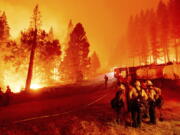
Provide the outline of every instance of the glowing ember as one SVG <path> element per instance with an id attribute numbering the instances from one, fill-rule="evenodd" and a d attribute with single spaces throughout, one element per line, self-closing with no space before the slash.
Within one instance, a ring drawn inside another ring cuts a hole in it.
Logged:
<path id="1" fill-rule="evenodd" d="M 31 84 L 31 87 L 30 88 L 34 90 L 36 90 L 40 88 L 42 88 L 42 86 L 38 84 Z"/>

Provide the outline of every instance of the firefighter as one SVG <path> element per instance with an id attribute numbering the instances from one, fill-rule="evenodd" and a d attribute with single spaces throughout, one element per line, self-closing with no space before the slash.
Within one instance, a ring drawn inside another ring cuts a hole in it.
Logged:
<path id="1" fill-rule="evenodd" d="M 159 116 L 160 114 L 159 119 L 161 121 L 163 121 L 164 117 L 163 119 L 162 111 L 162 107 L 164 103 L 164 98 L 163 100 L 161 89 L 152 85 L 154 84 L 149 80 L 148 79 L 147 83 L 150 88 L 153 89 L 153 90 L 155 94 L 155 98 L 154 96 L 155 100 L 154 103 L 155 101 L 155 105 L 159 112 Z"/>
<path id="2" fill-rule="evenodd" d="M 145 106 L 143 114 L 143 118 L 149 118 L 149 109 L 148 98 L 149 90 L 148 90 L 146 81 L 145 81 L 141 83 L 141 87 L 145 93 L 144 96 L 144 108 Z"/>
<path id="3" fill-rule="evenodd" d="M 0 96 L 4 95 L 3 94 L 1 86 L 0 89 Z"/>
<path id="4" fill-rule="evenodd" d="M 127 113 L 128 110 L 128 104 L 127 100 L 128 102 L 127 93 L 128 93 L 127 88 L 125 84 L 121 83 L 118 89 L 118 91 L 121 91 L 122 92 L 122 96 L 124 104 L 124 108 Z"/>
<path id="5" fill-rule="evenodd" d="M 119 91 L 121 91 L 123 96 L 125 95 L 126 88 L 124 84 L 122 82 L 118 88 Z"/>
<path id="6" fill-rule="evenodd" d="M 8 84 L 5 94 L 5 105 L 9 105 L 10 102 L 11 92 L 10 86 Z"/>
<path id="7" fill-rule="evenodd" d="M 156 92 L 156 98 L 155 96 L 156 100 L 156 106 L 159 112 L 159 116 L 160 114 L 159 119 L 161 121 L 163 121 L 164 117 L 163 119 L 162 108 L 162 107 L 164 103 L 164 100 L 162 95 L 161 90 L 160 88 L 154 87 L 154 88 Z"/>
<path id="8" fill-rule="evenodd" d="M 135 106 L 135 100 L 137 96 L 137 94 L 136 90 L 133 86 L 133 85 L 128 86 L 130 87 L 129 96 L 129 109 L 131 113 L 131 116 L 132 122 L 131 122 L 133 127 L 137 127 L 137 112 L 138 114 L 137 109 Z"/>
<path id="9" fill-rule="evenodd" d="M 107 88 L 108 82 L 108 76 L 106 75 L 104 76 L 105 84 L 105 88 Z"/>
<path id="10" fill-rule="evenodd" d="M 9 85 L 5 88 L 7 88 L 6 91 L 6 93 L 11 93 L 11 90 Z"/>
<path id="11" fill-rule="evenodd" d="M 144 100 L 148 98 L 147 95 L 143 89 L 141 89 L 141 85 L 140 81 L 135 81 L 134 85 L 136 86 L 132 87 L 131 88 L 131 89 L 129 93 L 129 97 L 130 101 L 132 121 L 133 121 L 132 124 L 133 127 L 138 128 L 136 127 L 141 127 L 142 119 L 142 114 L 144 110 L 145 106 L 144 105 Z"/>
<path id="12" fill-rule="evenodd" d="M 118 124 L 123 121 L 122 117 L 123 115 L 123 111 L 124 105 L 123 96 L 121 95 L 123 95 L 122 91 L 118 90 L 116 93 L 115 97 L 111 100 L 111 105 L 114 110 L 116 113 L 116 121 Z"/>
<path id="13" fill-rule="evenodd" d="M 3 94 L 1 86 L 0 88 L 0 105 L 4 104 L 3 103 Z"/>
<path id="14" fill-rule="evenodd" d="M 152 124 L 156 124 L 156 92 L 151 81 L 149 79 L 147 82 L 147 86 L 149 90 L 149 99 L 148 97 L 149 103 L 149 109 L 150 123 Z"/>
<path id="15" fill-rule="evenodd" d="M 126 94 L 127 106 L 128 112 L 131 112 L 131 104 L 130 93 L 131 91 L 131 98 L 132 96 L 133 91 L 132 93 L 133 89 L 133 86 L 129 83 L 127 84 L 128 86 L 127 87 Z"/>

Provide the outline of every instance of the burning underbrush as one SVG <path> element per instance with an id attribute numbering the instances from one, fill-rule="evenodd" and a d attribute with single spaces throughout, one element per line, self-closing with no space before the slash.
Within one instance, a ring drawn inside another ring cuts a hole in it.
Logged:
<path id="1" fill-rule="evenodd" d="M 11 92 L 16 93 L 18 93 L 24 90 L 26 81 L 27 74 L 26 70 L 17 70 L 9 68 L 10 69 L 7 69 L 1 70 L 1 76 L 2 80 L 0 82 L 0 87 L 1 87 L 3 92 L 7 91 L 6 90 L 6 86 L 10 86 Z M 45 87 L 49 86 L 50 84 L 55 82 L 55 80 L 51 79 L 47 79 L 45 78 L 43 73 L 39 72 L 35 72 L 30 88 L 34 90 Z"/>
<path id="2" fill-rule="evenodd" d="M 16 93 L 18 93 L 24 90 L 26 82 L 27 77 L 28 65 L 28 60 L 23 58 L 19 59 L 19 61 L 18 58 L 14 61 L 10 61 L 12 60 L 6 61 L 4 61 L 4 59 L 1 60 L 0 65 L 0 87 L 1 87 L 3 92 L 7 91 L 6 90 L 6 87 L 9 86 L 11 90 L 11 92 Z M 30 88 L 34 90 L 45 87 L 49 86 L 59 81 L 59 73 L 57 69 L 57 66 L 54 66 L 56 64 L 53 64 L 53 66 L 54 67 L 46 66 L 45 67 L 45 63 L 40 61 L 38 58 L 35 62 L 35 66 L 34 70 L 33 77 Z"/>

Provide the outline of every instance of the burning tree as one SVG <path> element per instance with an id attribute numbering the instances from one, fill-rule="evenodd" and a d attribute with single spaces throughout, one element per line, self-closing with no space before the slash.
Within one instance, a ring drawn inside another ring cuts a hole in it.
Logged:
<path id="1" fill-rule="evenodd" d="M 140 15 L 136 17 L 136 32 L 137 40 L 135 41 L 138 41 L 138 50 L 136 52 L 138 53 L 139 61 L 140 64 L 148 64 L 149 49 L 148 40 L 148 19 L 149 19 L 147 15 L 148 13 L 143 11 L 143 9 L 140 13 Z"/>
<path id="2" fill-rule="evenodd" d="M 1 13 L 0 11 L 0 44 L 1 54 L 2 56 L 1 57 L 7 54 L 7 50 L 5 49 L 7 49 L 7 45 L 10 40 L 9 39 L 10 35 L 10 31 L 8 30 L 10 30 L 9 25 L 8 25 L 6 16 L 5 12 Z"/>
<path id="3" fill-rule="evenodd" d="M 89 44 L 86 36 L 86 32 L 85 32 L 83 27 L 82 24 L 78 23 L 74 28 L 70 35 L 70 39 L 68 43 L 68 47 L 65 52 L 66 52 L 66 54 L 63 61 L 62 62 L 60 67 L 62 80 L 63 79 L 66 80 L 74 81 L 72 82 L 80 81 L 86 77 L 89 69 L 90 60 L 88 56 L 89 50 Z"/>
<path id="4" fill-rule="evenodd" d="M 1 87 L 4 86 L 5 88 L 4 83 L 5 82 L 4 78 L 5 80 L 4 75 L 4 69 L 6 69 L 5 63 L 4 59 L 5 61 L 5 55 L 7 55 L 10 53 L 7 50 L 8 46 L 8 42 L 11 40 L 9 40 L 10 34 L 9 29 L 10 29 L 8 24 L 7 22 L 7 18 L 5 12 L 0 12 L 0 53 L 1 51 L 0 56 L 0 79 L 1 77 L 0 82 Z"/>
<path id="5" fill-rule="evenodd" d="M 166 63 L 170 61 L 169 50 L 169 44 L 168 46 L 169 38 L 169 24 L 168 9 L 166 5 L 166 4 L 161 1 L 160 0 L 156 13 L 157 11 L 157 21 L 158 21 L 157 25 L 159 30 L 158 31 L 158 35 L 160 42 L 160 46 L 162 47 L 164 56 L 164 62 Z"/>
<path id="6" fill-rule="evenodd" d="M 132 59 L 133 67 L 135 62 L 136 50 L 138 48 L 133 47 L 136 43 L 136 41 L 135 34 L 136 36 L 135 31 L 136 33 L 135 28 L 134 18 L 132 15 L 129 20 L 127 32 L 128 47 L 129 53 L 129 57 Z"/>
<path id="7" fill-rule="evenodd" d="M 101 65 L 100 62 L 99 58 L 96 52 L 94 52 L 91 57 L 90 60 L 90 70 L 89 71 L 90 77 L 96 75 L 97 72 Z"/>
<path id="8" fill-rule="evenodd" d="M 35 56 L 36 58 L 34 61 L 35 68 L 34 69 L 35 77 L 39 76 L 39 78 L 43 78 L 43 81 L 46 82 L 46 83 L 58 78 L 57 72 L 57 68 L 59 67 L 60 62 L 61 50 L 59 40 L 53 38 L 52 28 L 51 31 L 48 33 L 43 30 L 40 30 L 38 34 L 37 44 L 36 48 L 36 52 Z M 26 52 L 30 52 L 29 44 L 33 41 L 33 37 L 31 31 L 26 31 L 28 32 L 22 32 L 21 41 L 21 48 L 25 48 L 23 50 Z M 56 74 L 56 77 L 53 75 Z"/>
<path id="9" fill-rule="evenodd" d="M 131 16 L 130 20 L 129 21 L 127 33 L 128 47 L 130 59 L 131 57 L 133 60 L 133 65 L 135 65 L 136 58 L 137 59 L 138 59 L 140 64 L 145 63 L 143 64 L 147 64 L 148 55 L 149 53 L 148 38 L 147 28 L 148 26 L 147 21 L 147 17 L 145 15 L 144 11 L 141 11 L 141 14 L 134 17 Z M 142 27 L 143 26 L 145 27 Z"/>
<path id="10" fill-rule="evenodd" d="M 145 64 L 152 63 L 166 63 L 173 60 L 179 61 L 179 50 L 180 28 L 180 21 L 179 17 L 180 11 L 180 1 L 178 0 L 171 0 L 166 4 L 162 1 L 160 1 L 156 10 L 153 9 L 149 10 L 144 11 L 146 12 L 141 11 L 140 13 L 135 16 L 133 16 L 130 18 L 128 27 L 127 32 L 127 38 L 129 46 L 128 50 L 129 50 L 130 57 L 135 61 L 135 59 L 139 58 L 140 64 L 145 63 Z M 174 55 L 172 52 L 170 56 L 170 51 L 173 51 L 174 48 Z M 171 45 L 173 41 L 174 46 L 171 46 Z M 153 58 L 153 61 L 150 59 Z"/>
<path id="11" fill-rule="evenodd" d="M 31 23 L 30 29 L 33 36 L 33 39 L 31 43 L 31 51 L 29 65 L 27 77 L 25 90 L 29 90 L 30 88 L 32 78 L 33 74 L 33 69 L 34 59 L 35 51 L 37 44 L 37 40 L 38 30 L 39 32 L 41 22 L 40 21 L 40 13 L 38 5 L 36 5 L 36 7 L 34 9 L 32 18 Z"/>
<path id="12" fill-rule="evenodd" d="M 4 11 L 0 17 L 0 42 L 7 41 L 8 40 L 10 35 L 9 31 L 9 27 L 7 21 L 6 15 Z"/>
<path id="13" fill-rule="evenodd" d="M 180 43 L 179 45 L 180 35 L 180 20 L 179 16 L 180 12 L 180 1 L 178 0 L 170 0 L 168 4 L 169 9 L 170 23 L 171 32 L 170 33 L 172 40 L 174 40 L 174 42 L 175 56 L 176 62 L 179 62 L 179 49 Z"/>
<path id="14" fill-rule="evenodd" d="M 157 34 L 158 32 L 157 23 L 156 21 L 157 17 L 153 9 L 152 11 L 151 9 L 150 14 L 151 15 L 150 26 L 149 32 L 150 38 L 151 48 L 151 52 L 153 59 L 153 63 L 157 64 L 158 59 L 160 56 L 160 49 L 161 49 L 159 45 L 158 38 L 158 34 Z"/>
<path id="15" fill-rule="evenodd" d="M 63 44 L 62 45 L 62 51 L 63 49 L 62 54 L 62 61 L 63 61 L 65 54 L 65 49 L 66 51 L 69 45 L 68 44 L 68 43 L 70 39 L 70 33 L 71 35 L 73 28 L 73 24 L 71 19 L 68 24 L 66 36 Z"/>
<path id="16" fill-rule="evenodd" d="M 33 17 L 34 23 L 32 20 L 30 26 L 26 31 L 22 31 L 20 37 L 20 42 L 18 41 L 8 41 L 5 48 L 7 53 L 3 55 L 5 61 L 4 65 L 5 65 L 9 66 L 5 68 L 9 72 L 6 72 L 6 76 L 12 75 L 11 79 L 12 77 L 16 78 L 15 74 L 19 76 L 18 77 L 15 81 L 18 87 L 18 88 L 13 87 L 17 90 L 19 90 L 23 87 L 25 82 L 24 78 L 26 77 L 27 71 L 28 69 L 28 74 L 26 82 L 26 90 L 30 89 L 31 83 L 31 79 L 33 83 L 40 83 L 40 85 L 44 85 L 44 83 L 49 83 L 55 80 L 59 79 L 57 70 L 59 66 L 60 62 L 61 50 L 60 44 L 58 40 L 54 38 L 53 29 L 51 28 L 49 32 L 49 33 L 44 30 L 43 31 L 40 27 L 40 13 L 38 7 L 37 5 L 34 10 L 34 14 Z M 13 81 L 7 81 L 12 85 Z M 28 58 L 31 53 L 30 60 Z M 6 78 L 6 80 L 11 80 L 7 78 Z M 32 75 L 34 76 L 32 80 Z M 5 71 L 3 71 L 4 73 L 5 75 Z M 33 67 L 34 64 L 34 69 Z"/>

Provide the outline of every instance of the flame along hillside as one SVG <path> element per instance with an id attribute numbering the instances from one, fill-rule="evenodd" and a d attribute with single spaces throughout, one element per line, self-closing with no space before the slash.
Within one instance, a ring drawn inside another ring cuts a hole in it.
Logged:
<path id="1" fill-rule="evenodd" d="M 26 88 L 27 82 L 28 82 L 29 87 L 34 89 L 51 85 L 59 83 L 68 82 L 75 82 L 90 78 L 94 76 L 100 67 L 100 62 L 98 56 L 95 51 L 90 57 L 89 43 L 87 38 L 86 33 L 81 23 L 77 23 L 75 26 L 70 20 L 67 30 L 66 36 L 66 40 L 62 43 L 55 37 L 53 32 L 53 28 L 50 28 L 49 33 L 41 28 L 41 14 L 39 10 L 39 6 L 38 5 L 34 8 L 33 13 L 29 27 L 25 30 L 21 31 L 18 39 L 12 40 L 10 34 L 10 27 L 9 27 L 5 12 L 0 12 L 0 52 L 1 50 L 0 59 L 0 85 L 5 93 L 6 86 L 9 85 L 13 93 L 17 93 Z"/>

